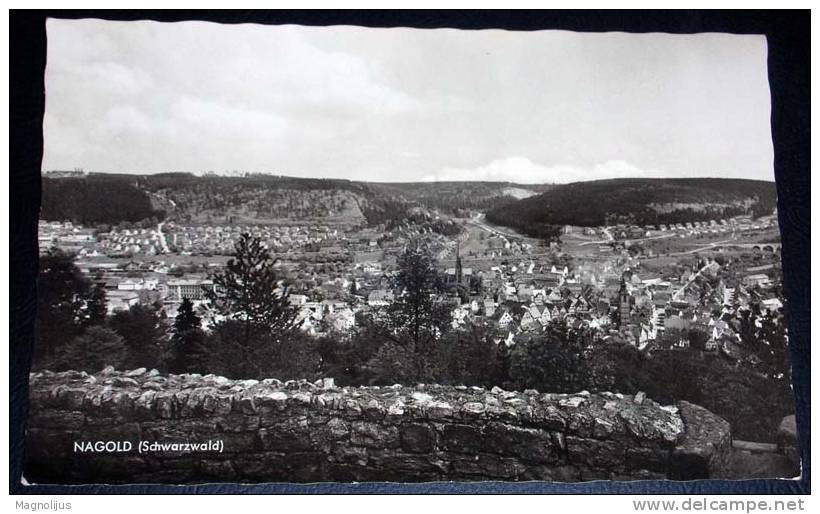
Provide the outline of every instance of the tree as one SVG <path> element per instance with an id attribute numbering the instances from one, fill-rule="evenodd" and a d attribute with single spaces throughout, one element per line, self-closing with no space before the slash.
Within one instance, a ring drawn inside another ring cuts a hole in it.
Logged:
<path id="1" fill-rule="evenodd" d="M 425 380 L 432 380 L 439 373 L 433 369 L 439 366 L 436 341 L 448 330 L 450 323 L 450 308 L 442 302 L 443 286 L 434 261 L 428 250 L 417 244 L 410 244 L 398 260 L 398 272 L 390 285 L 397 294 L 393 303 L 376 311 L 361 314 L 357 319 L 359 328 L 352 342 L 353 346 L 362 349 L 354 352 L 361 355 L 363 364 L 353 366 L 362 381 L 375 384 Z"/>
<path id="2" fill-rule="evenodd" d="M 429 359 L 434 349 L 434 344 L 439 336 L 448 330 L 451 318 L 450 309 L 441 299 L 443 292 L 443 285 L 434 260 L 428 251 L 417 244 L 410 244 L 398 260 L 398 271 L 392 284 L 393 289 L 398 292 L 394 302 L 364 320 L 365 330 L 375 334 L 388 343 L 398 347 L 390 353 L 386 348 L 382 353 L 386 358 L 399 359 L 399 353 L 410 360 L 405 364 L 412 370 L 411 375 L 423 376 L 430 365 Z M 377 362 L 373 362 L 370 367 L 374 369 L 388 369 L 391 367 L 379 366 Z"/>
<path id="3" fill-rule="evenodd" d="M 86 304 L 87 314 L 87 325 L 100 325 L 105 322 L 107 315 L 107 299 L 105 289 L 99 285 L 94 285 L 91 291 L 91 294 Z"/>
<path id="4" fill-rule="evenodd" d="M 109 327 L 122 337 L 127 351 L 126 358 L 122 365 L 127 369 L 133 369 L 142 367 L 149 368 L 161 368 L 161 356 L 165 342 L 165 333 L 161 325 L 157 310 L 151 306 L 136 304 L 128 310 L 114 313 L 109 320 Z"/>
<path id="5" fill-rule="evenodd" d="M 647 380 L 647 370 L 646 355 L 632 345 L 624 342 L 610 342 L 605 345 L 595 347 L 588 355 L 588 359 L 590 374 L 590 380 L 589 389 L 593 391 L 607 391 L 628 394 L 635 394 Z"/>
<path id="6" fill-rule="evenodd" d="M 405 334 L 414 348 L 419 350 L 436 338 L 438 334 L 446 330 L 450 322 L 450 310 L 440 299 L 444 287 L 431 254 L 417 245 L 408 246 L 398 263 L 399 270 L 393 287 L 400 292 L 397 298 L 387 309 L 390 325 L 394 330 Z"/>
<path id="7" fill-rule="evenodd" d="M 206 335 L 201 326 L 201 319 L 194 310 L 193 303 L 185 297 L 180 305 L 172 327 L 172 333 L 168 350 L 164 359 L 170 372 L 177 373 L 203 372 L 208 370 L 210 352 L 206 344 Z"/>
<path id="8" fill-rule="evenodd" d="M 84 333 L 58 349 L 55 358 L 55 369 L 62 370 L 68 369 L 91 372 L 97 372 L 110 365 L 120 369 L 127 360 L 127 350 L 123 338 L 111 329 L 101 326 L 91 326 Z"/>
<path id="9" fill-rule="evenodd" d="M 57 350 L 62 346 L 81 334 L 86 327 L 103 322 L 105 315 L 105 296 L 103 290 L 92 285 L 75 264 L 72 256 L 58 249 L 52 249 L 40 258 L 37 286 L 37 314 L 35 328 L 35 347 L 34 364 L 36 368 L 48 367 Z"/>
<path id="10" fill-rule="evenodd" d="M 587 352 L 593 341 L 594 333 L 589 329 L 571 329 L 564 321 L 554 321 L 547 325 L 543 335 L 529 338 L 517 343 L 510 355 L 510 377 L 518 389 L 532 388 L 550 392 L 572 392 L 592 388 L 592 371 L 589 364 Z"/>
<path id="11" fill-rule="evenodd" d="M 785 322 L 781 316 L 767 312 L 763 315 L 757 316 L 753 314 L 748 316 L 749 321 L 741 324 L 741 336 L 743 345 L 760 359 L 759 367 L 761 371 L 771 378 L 788 382 L 790 374 L 788 339 L 786 335 Z M 757 323 L 761 327 L 755 330 Z"/>
<path id="12" fill-rule="evenodd" d="M 192 302 L 188 298 L 184 298 L 179 306 L 172 329 L 173 337 L 178 337 L 183 334 L 192 330 L 201 329 L 201 319 L 196 313 Z"/>
<path id="13" fill-rule="evenodd" d="M 235 245 L 234 257 L 229 260 L 224 270 L 216 272 L 212 277 L 214 287 L 205 291 L 206 298 L 215 311 L 225 318 L 215 326 L 217 339 L 223 344 L 219 351 L 228 351 L 225 356 L 235 362 L 237 370 L 258 375 L 263 373 L 272 356 L 278 359 L 288 359 L 287 355 L 282 353 L 283 343 L 296 336 L 298 329 L 298 311 L 289 304 L 289 286 L 277 276 L 272 257 L 262 240 L 244 232 Z"/>
<path id="14" fill-rule="evenodd" d="M 206 297 L 218 313 L 239 322 L 250 332 L 260 331 L 274 333 L 286 333 L 295 328 L 297 313 L 289 304 L 289 287 L 285 284 L 281 284 L 273 266 L 274 262 L 268 250 L 260 239 L 243 232 L 235 246 L 234 258 L 229 260 L 224 270 L 217 272 L 212 276 L 214 288 L 206 290 Z"/>
<path id="15" fill-rule="evenodd" d="M 507 375 L 507 346 L 499 340 L 503 339 L 496 326 L 481 324 L 474 324 L 470 323 L 465 330 L 452 333 L 441 343 L 445 354 L 443 359 L 446 369 L 447 381 L 459 385 L 470 385 L 491 387 L 496 385 L 502 386 L 510 379 Z"/>
<path id="16" fill-rule="evenodd" d="M 236 333 L 242 329 L 240 322 L 233 320 L 228 320 L 215 326 L 205 342 L 208 353 L 208 371 L 233 378 L 245 378 L 262 379 L 266 378 L 291 379 L 300 378 L 313 379 L 319 376 L 321 369 L 321 357 L 312 338 L 300 331 L 295 331 L 286 338 L 275 340 L 271 334 L 257 334 L 249 345 L 244 345 L 236 339 Z"/>

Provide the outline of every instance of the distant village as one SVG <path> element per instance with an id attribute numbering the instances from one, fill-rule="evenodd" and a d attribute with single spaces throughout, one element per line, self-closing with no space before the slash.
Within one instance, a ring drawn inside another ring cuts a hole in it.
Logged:
<path id="1" fill-rule="evenodd" d="M 209 317 L 203 291 L 214 286 L 208 275 L 228 260 L 241 233 L 250 233 L 264 241 L 290 287 L 290 302 L 299 312 L 301 328 L 310 334 L 343 333 L 356 325 L 357 313 L 389 304 L 401 292 L 391 289 L 397 260 L 409 240 L 421 240 L 439 264 L 443 286 L 440 300 L 451 305 L 453 329 L 481 323 L 498 329 L 497 343 L 512 346 L 522 338 L 537 334 L 554 319 L 600 331 L 601 339 L 628 343 L 644 351 L 686 351 L 694 333 L 700 333 L 702 349 L 727 353 L 741 359 L 750 358 L 739 344 L 739 324 L 744 312 L 753 308 L 776 319 L 782 309 L 779 243 L 765 242 L 764 234 L 777 234 L 776 214 L 753 220 L 748 216 L 672 225 L 645 226 L 565 227 L 559 243 L 547 244 L 484 225 L 477 212 L 470 218 L 447 220 L 463 227 L 457 236 L 446 236 L 409 223 L 385 231 L 370 227 L 291 224 L 184 225 L 170 221 L 151 227 L 110 227 L 106 231 L 65 222 L 39 222 L 39 240 L 42 253 L 56 247 L 76 255 L 76 264 L 93 282 L 105 288 L 109 314 L 140 303 L 159 305 L 169 321 L 184 298 L 192 301 L 202 312 L 206 324 Z"/>

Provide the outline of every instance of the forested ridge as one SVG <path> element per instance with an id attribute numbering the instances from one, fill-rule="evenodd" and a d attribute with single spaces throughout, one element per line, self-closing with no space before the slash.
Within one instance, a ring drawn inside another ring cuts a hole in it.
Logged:
<path id="1" fill-rule="evenodd" d="M 628 223 L 648 225 L 701 221 L 747 214 L 757 217 L 771 213 L 776 208 L 776 192 L 774 182 L 738 179 L 689 178 L 685 179 L 619 179 L 579 182 L 556 186 L 544 193 L 517 201 L 492 210 L 486 216 L 490 222 L 515 228 L 535 236 L 547 225 L 597 226 L 615 223 Z"/>
<path id="2" fill-rule="evenodd" d="M 69 220 L 84 224 L 135 222 L 154 217 L 161 219 L 166 215 L 180 222 L 218 222 L 232 219 L 238 222 L 286 218 L 301 219 L 317 218 L 359 220 L 372 226 L 402 222 L 415 207 L 439 210 L 446 214 L 463 214 L 468 210 L 488 210 L 517 201 L 510 191 L 533 194 L 551 186 L 521 186 L 509 183 L 479 182 L 405 183 L 371 183 L 346 180 L 291 177 L 262 174 L 248 174 L 244 176 L 196 175 L 179 171 L 149 175 L 138 175 L 93 173 L 85 177 L 59 178 L 44 177 L 42 218 L 46 220 Z"/>
<path id="3" fill-rule="evenodd" d="M 42 184 L 41 219 L 49 221 L 68 221 L 88 225 L 105 223 L 112 224 L 123 222 L 136 222 L 153 217 L 164 218 L 165 212 L 154 209 L 149 194 L 137 187 L 135 177 L 92 175 L 85 178 L 44 178 Z"/>

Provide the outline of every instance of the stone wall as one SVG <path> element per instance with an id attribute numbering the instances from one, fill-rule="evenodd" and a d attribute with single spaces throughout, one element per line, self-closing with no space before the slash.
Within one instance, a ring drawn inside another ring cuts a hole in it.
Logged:
<path id="1" fill-rule="evenodd" d="M 433 385 L 339 388 L 328 379 L 313 383 L 302 381 L 253 380 L 235 381 L 211 375 L 165 375 L 142 369 L 122 373 L 109 368 L 95 375 L 71 371 L 63 373 L 42 372 L 31 375 L 31 408 L 27 444 L 27 481 L 39 483 L 124 483 L 145 482 L 190 483 L 214 481 L 255 482 L 501 480 L 577 481 L 599 479 L 625 480 L 670 478 L 689 479 L 717 476 L 731 444 L 728 423 L 699 407 L 682 402 L 678 406 L 662 407 L 640 393 L 634 397 L 608 393 L 548 394 Z M 206 445 L 198 450 L 182 446 L 159 448 L 148 444 L 187 443 Z M 120 445 L 99 452 L 94 451 L 97 440 Z"/>

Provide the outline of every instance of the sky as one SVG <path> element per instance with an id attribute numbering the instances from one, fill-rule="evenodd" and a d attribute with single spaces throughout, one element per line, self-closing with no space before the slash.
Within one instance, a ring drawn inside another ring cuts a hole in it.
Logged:
<path id="1" fill-rule="evenodd" d="M 128 173 L 184 172 L 242 172 L 388 182 L 451 180 L 509 181 L 525 184 L 631 177 L 722 177 L 773 180 L 773 152 L 770 129 L 770 96 L 766 72 L 767 47 L 764 36 L 716 34 L 686 35 L 480 30 L 237 25 L 198 22 L 164 23 L 147 21 L 51 20 L 47 24 L 48 46 L 43 171 L 81 168 L 86 171 Z"/>

